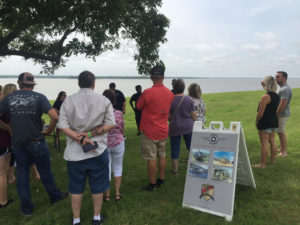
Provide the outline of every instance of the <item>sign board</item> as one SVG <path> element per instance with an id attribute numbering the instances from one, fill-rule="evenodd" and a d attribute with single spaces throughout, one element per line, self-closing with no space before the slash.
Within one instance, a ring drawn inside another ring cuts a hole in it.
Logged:
<path id="1" fill-rule="evenodd" d="M 193 130 L 192 141 L 191 145 L 183 199 L 183 206 L 220 216 L 225 217 L 226 220 L 231 221 L 233 216 L 233 211 L 236 183 L 256 187 L 249 159 L 246 144 L 242 127 L 240 122 L 230 122 L 230 129 L 225 129 L 222 122 L 213 121 L 208 128 L 203 128 L 202 122 L 195 122 Z"/>

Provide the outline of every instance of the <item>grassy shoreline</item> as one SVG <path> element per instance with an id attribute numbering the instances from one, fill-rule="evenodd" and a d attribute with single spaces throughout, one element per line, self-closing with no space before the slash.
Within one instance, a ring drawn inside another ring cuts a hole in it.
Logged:
<path id="1" fill-rule="evenodd" d="M 293 98 L 291 104 L 291 116 L 287 124 L 288 148 L 288 158 L 278 158 L 274 165 L 268 164 L 266 169 L 253 169 L 254 176 L 257 186 L 256 190 L 241 185 L 237 185 L 235 197 L 234 213 L 232 222 L 226 222 L 224 218 L 181 207 L 182 202 L 187 163 L 180 163 L 179 168 L 180 172 L 178 176 L 171 175 L 170 150 L 169 142 L 167 146 L 167 159 L 166 184 L 157 191 L 152 193 L 145 192 L 140 188 L 148 182 L 146 168 L 146 162 L 140 156 L 140 137 L 136 135 L 136 126 L 133 113 L 128 104 L 125 119 L 126 137 L 127 135 L 121 191 L 125 197 L 119 202 L 112 201 L 104 204 L 102 212 L 107 216 L 106 224 L 126 224 L 130 225 L 153 224 L 170 224 L 174 225 L 187 224 L 208 224 L 219 225 L 224 224 L 241 225 L 267 225 L 295 225 L 300 223 L 299 208 L 300 194 L 300 180 L 297 170 L 300 164 L 300 152 L 296 150 L 300 144 L 298 124 L 300 119 L 297 114 L 300 109 L 300 89 L 293 89 Z M 258 102 L 264 91 L 251 91 L 247 92 L 237 92 L 206 94 L 202 97 L 207 105 L 207 121 L 223 121 L 225 128 L 229 126 L 230 121 L 241 121 L 244 131 L 251 164 L 259 162 L 260 156 L 260 145 L 257 132 L 254 123 Z M 19 224 L 33 225 L 70 224 L 72 215 L 69 200 L 65 200 L 55 205 L 51 206 L 47 195 L 41 183 L 36 181 L 32 178 L 31 184 L 32 198 L 35 208 L 33 216 L 25 217 L 19 213 L 19 202 L 16 191 L 16 184 L 8 185 L 8 198 L 12 198 L 16 201 L 5 209 L 0 209 L 0 224 L 14 225 Z M 53 173 L 58 187 L 67 192 L 68 182 L 66 164 L 62 157 L 63 152 L 54 151 L 53 138 L 49 137 L 47 141 L 51 151 Z M 91 223 L 92 213 L 92 204 L 88 184 L 85 190 L 81 216 L 83 225 Z M 185 158 L 189 155 L 182 142 L 180 158 Z M 61 143 L 65 143 L 64 136 Z M 279 143 L 278 138 L 275 143 Z M 112 197 L 114 192 L 112 187 Z"/>

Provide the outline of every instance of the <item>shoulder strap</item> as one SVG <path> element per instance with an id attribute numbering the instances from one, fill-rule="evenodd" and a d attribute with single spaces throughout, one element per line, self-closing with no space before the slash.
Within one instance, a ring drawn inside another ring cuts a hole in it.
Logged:
<path id="1" fill-rule="evenodd" d="M 177 111 L 181 105 L 186 96 L 183 96 L 176 108 L 173 114 L 171 115 L 170 119 L 170 121 L 172 117 Z"/>

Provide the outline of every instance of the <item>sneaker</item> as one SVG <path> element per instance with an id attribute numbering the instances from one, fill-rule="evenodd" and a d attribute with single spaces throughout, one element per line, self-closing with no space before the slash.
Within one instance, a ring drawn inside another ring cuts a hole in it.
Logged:
<path id="1" fill-rule="evenodd" d="M 64 199 L 69 197 L 69 194 L 68 193 L 64 193 L 62 192 L 60 197 L 56 200 L 51 202 L 51 204 L 54 204 Z"/>
<path id="2" fill-rule="evenodd" d="M 156 185 L 158 184 L 153 184 L 149 183 L 146 187 L 143 187 L 144 190 L 151 191 L 156 191 L 158 186 Z"/>
<path id="3" fill-rule="evenodd" d="M 163 180 L 159 178 L 159 179 L 156 180 L 157 188 L 158 188 L 162 185 L 164 185 L 164 180 Z"/>
<path id="4" fill-rule="evenodd" d="M 101 219 L 99 220 L 94 220 L 92 221 L 92 225 L 99 225 L 103 224 L 103 223 L 105 219 L 103 215 L 101 213 Z"/>
<path id="5" fill-rule="evenodd" d="M 34 213 L 31 211 L 24 211 L 20 210 L 20 213 L 24 216 L 30 216 Z"/>

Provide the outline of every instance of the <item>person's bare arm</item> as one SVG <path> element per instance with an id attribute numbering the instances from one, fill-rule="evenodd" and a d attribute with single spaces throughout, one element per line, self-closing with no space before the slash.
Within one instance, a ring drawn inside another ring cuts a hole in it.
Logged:
<path id="1" fill-rule="evenodd" d="M 266 105 L 270 103 L 271 99 L 270 99 L 269 95 L 266 94 L 262 96 L 260 101 L 258 113 L 257 111 L 256 121 L 256 125 L 258 122 L 262 117 L 265 111 L 266 107 Z"/>
<path id="2" fill-rule="evenodd" d="M 192 111 L 190 112 L 194 122 L 195 120 L 196 122 L 197 118 L 196 111 Z"/>
<path id="3" fill-rule="evenodd" d="M 282 113 L 286 107 L 288 100 L 289 99 L 281 99 L 277 109 L 277 113 L 276 111 L 277 115 L 278 115 Z"/>
<path id="4" fill-rule="evenodd" d="M 43 134 L 45 135 L 49 135 L 54 129 L 55 128 L 58 121 L 58 115 L 55 109 L 53 108 L 51 108 L 48 112 L 49 117 L 50 115 L 50 123 L 47 129 L 47 130 L 42 131 Z"/>
<path id="5" fill-rule="evenodd" d="M 114 128 L 115 125 L 101 125 L 99 126 L 98 126 L 94 129 L 90 131 L 89 131 L 91 136 L 94 137 L 99 135 L 100 136 L 108 132 L 113 128 Z M 89 138 L 89 136 L 88 132 L 82 132 L 78 134 L 81 136 L 86 136 L 84 137 Z"/>

